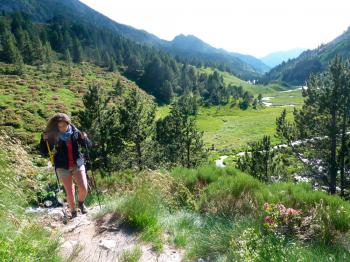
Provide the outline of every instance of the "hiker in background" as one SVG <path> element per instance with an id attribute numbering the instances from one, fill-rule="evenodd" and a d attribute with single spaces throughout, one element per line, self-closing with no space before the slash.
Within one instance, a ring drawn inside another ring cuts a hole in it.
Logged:
<path id="1" fill-rule="evenodd" d="M 84 202 L 88 192 L 88 188 L 84 157 L 80 150 L 80 146 L 86 146 L 91 147 L 91 142 L 85 133 L 78 130 L 71 122 L 70 118 L 65 114 L 61 113 L 57 113 L 49 120 L 40 142 L 40 151 L 43 156 L 47 156 L 49 152 L 46 142 L 48 141 L 49 146 L 51 150 L 55 147 L 56 151 L 54 155 L 54 165 L 60 180 L 64 185 L 67 197 L 67 201 L 70 208 L 72 218 L 77 217 L 77 211 L 75 207 L 75 187 L 73 183 L 73 175 L 78 188 L 78 206 L 82 214 L 88 213 L 84 203 Z"/>

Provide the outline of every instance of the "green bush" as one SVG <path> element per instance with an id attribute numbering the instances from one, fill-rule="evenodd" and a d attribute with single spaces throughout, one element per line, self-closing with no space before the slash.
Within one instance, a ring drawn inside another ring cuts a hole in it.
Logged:
<path id="1" fill-rule="evenodd" d="M 114 194 L 117 191 L 122 191 L 124 192 L 129 189 L 129 190 L 132 189 L 133 183 L 133 181 L 135 177 L 135 173 L 131 170 L 126 170 L 122 172 L 112 172 L 111 175 L 106 175 L 102 177 L 102 175 L 97 175 L 97 181 L 99 188 L 104 189 L 109 191 L 113 191 Z"/>
<path id="2" fill-rule="evenodd" d="M 347 233 L 350 229 L 350 204 L 337 196 L 332 196 L 324 192 L 318 191 L 314 191 L 310 185 L 306 184 L 278 183 L 267 185 L 248 175 L 240 173 L 232 176 L 220 176 L 216 181 L 209 184 L 205 189 L 199 201 L 199 206 L 201 211 L 212 214 L 224 214 L 233 217 L 237 215 L 253 215 L 263 223 L 263 204 L 266 202 L 274 204 L 280 203 L 286 206 L 300 210 L 304 222 L 301 226 L 306 230 L 311 229 L 316 232 L 310 232 L 314 239 L 319 237 L 325 242 L 334 241 L 338 233 Z"/>
<path id="3" fill-rule="evenodd" d="M 161 216 L 160 221 L 162 226 L 169 234 L 168 238 L 169 242 L 177 247 L 185 248 L 193 242 L 193 237 L 196 233 L 200 231 L 203 223 L 203 219 L 201 215 L 197 212 L 184 210 L 178 210 L 180 211 L 169 213 L 165 213 Z"/>
<path id="4" fill-rule="evenodd" d="M 237 173 L 233 176 L 222 176 L 215 182 L 209 185 L 205 190 L 200 200 L 200 207 L 202 211 L 218 214 L 224 214 L 233 216 L 238 214 L 247 215 L 254 213 L 260 210 L 260 206 L 268 199 L 268 191 L 266 185 L 262 183 L 250 176 L 242 173 Z"/>
<path id="5" fill-rule="evenodd" d="M 156 225 L 157 223 L 157 215 L 159 211 L 159 200 L 155 193 L 145 188 L 139 188 L 135 193 L 130 196 L 124 204 L 122 208 L 123 208 L 122 212 L 126 215 L 128 219 L 133 225 L 142 230 Z"/>
<path id="6" fill-rule="evenodd" d="M 270 201 L 275 203 L 279 202 L 292 207 L 300 209 L 306 213 L 318 208 L 318 215 L 320 215 L 323 226 L 327 226 L 329 223 L 328 231 L 336 230 L 342 232 L 346 232 L 350 230 L 350 203 L 343 200 L 337 196 L 333 196 L 321 191 L 314 191 L 310 185 L 304 183 L 295 185 L 291 183 L 277 183 L 269 186 L 270 193 Z M 326 233 L 331 235 L 331 232 Z"/>
<path id="7" fill-rule="evenodd" d="M 119 261 L 124 262 L 138 262 L 140 259 L 142 255 L 142 251 L 140 247 L 138 246 L 137 246 L 130 250 L 125 250 L 121 255 L 119 259 Z"/>
<path id="8" fill-rule="evenodd" d="M 232 238 L 230 242 L 230 246 L 226 252 L 228 253 L 231 261 L 271 261 L 271 257 L 275 261 L 306 261 L 304 262 L 313 261 L 348 261 L 350 258 L 350 253 L 343 247 L 339 245 L 335 245 L 331 246 L 320 243 L 306 244 L 292 238 L 288 238 L 283 235 L 269 234 L 264 233 L 256 227 L 251 227 L 245 229 L 240 236 Z"/>
<path id="9" fill-rule="evenodd" d="M 190 190 L 194 190 L 196 187 L 203 187 L 213 182 L 217 181 L 219 177 L 226 175 L 234 175 L 238 173 L 237 169 L 229 168 L 219 168 L 214 165 L 205 165 L 195 169 L 191 169 L 183 167 L 177 167 L 172 170 L 171 174 L 175 179 L 176 181 L 180 181 L 186 185 Z"/>

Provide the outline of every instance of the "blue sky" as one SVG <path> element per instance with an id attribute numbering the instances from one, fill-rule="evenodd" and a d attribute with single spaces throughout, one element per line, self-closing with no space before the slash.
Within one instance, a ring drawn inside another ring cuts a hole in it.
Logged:
<path id="1" fill-rule="evenodd" d="M 163 39 L 172 40 L 177 34 L 193 34 L 215 47 L 260 57 L 272 52 L 291 49 L 299 47 L 306 48 L 315 48 L 322 43 L 327 43 L 345 31 L 350 25 L 350 0 L 292 0 L 216 0 L 212 1 L 204 0 L 178 0 L 174 1 L 162 0 L 82 0 L 80 1 L 118 22 L 132 26 L 139 29 L 143 29 Z"/>

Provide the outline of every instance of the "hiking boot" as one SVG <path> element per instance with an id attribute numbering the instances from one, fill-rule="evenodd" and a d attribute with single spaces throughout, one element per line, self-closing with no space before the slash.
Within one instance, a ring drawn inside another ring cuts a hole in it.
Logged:
<path id="1" fill-rule="evenodd" d="M 71 210 L 71 217 L 69 218 L 74 219 L 76 216 L 77 218 L 77 213 L 76 209 L 72 209 L 74 210 Z"/>
<path id="2" fill-rule="evenodd" d="M 84 202 L 80 202 L 78 203 L 79 209 L 80 209 L 82 214 L 86 214 L 88 212 L 86 206 L 85 207 Z"/>

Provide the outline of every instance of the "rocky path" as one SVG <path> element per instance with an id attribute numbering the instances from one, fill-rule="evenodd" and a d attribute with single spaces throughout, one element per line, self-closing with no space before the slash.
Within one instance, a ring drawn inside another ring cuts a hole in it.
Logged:
<path id="1" fill-rule="evenodd" d="M 57 231 L 61 234 L 61 238 L 60 255 L 69 261 L 88 262 L 96 262 L 123 261 L 126 252 L 130 251 L 134 254 L 136 249 L 140 255 L 139 261 L 156 261 L 173 262 L 182 261 L 183 256 L 183 252 L 165 244 L 162 253 L 156 253 L 149 244 L 140 241 L 136 232 L 125 224 L 120 217 L 114 214 L 108 213 L 94 220 L 94 214 L 98 213 L 99 209 L 98 207 L 89 208 L 89 213 L 86 215 L 79 214 L 77 218 L 69 220 L 67 224 L 63 224 L 63 215 L 62 208 L 40 209 L 29 209 L 28 212 L 33 212 L 40 213 L 40 220 L 44 226 Z"/>

